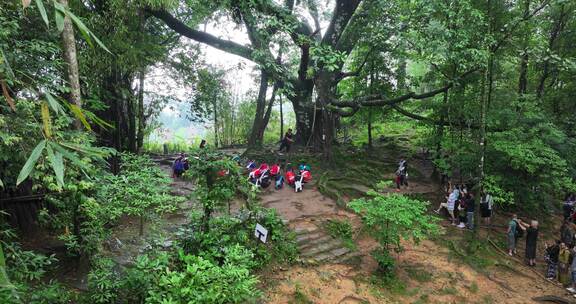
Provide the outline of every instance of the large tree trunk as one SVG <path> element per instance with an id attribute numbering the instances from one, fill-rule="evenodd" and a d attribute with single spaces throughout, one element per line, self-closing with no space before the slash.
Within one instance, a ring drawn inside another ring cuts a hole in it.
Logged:
<path id="1" fill-rule="evenodd" d="M 248 147 L 252 148 L 262 147 L 262 139 L 259 135 L 260 129 L 263 123 L 264 115 L 266 108 L 266 95 L 268 87 L 268 81 L 269 75 L 263 70 L 261 70 L 261 74 L 259 90 L 257 101 L 256 112 L 253 123 L 250 137 L 248 140 Z"/>
<path id="2" fill-rule="evenodd" d="M 79 80 L 79 72 L 73 25 L 71 19 L 65 14 L 64 21 L 64 25 L 62 33 L 61 32 L 64 59 L 67 66 L 67 76 L 70 88 L 69 102 L 81 108 L 82 107 L 81 96 L 81 92 Z M 82 124 L 77 118 L 74 123 L 75 127 L 78 129 L 82 129 Z M 60 4 L 67 8 L 68 6 L 68 0 L 59 0 Z"/>
<path id="3" fill-rule="evenodd" d="M 213 117 L 215 142 L 214 144 L 217 149 L 219 146 L 219 140 L 218 131 L 219 133 L 218 126 L 218 112 L 216 100 L 214 100 L 213 103 Z"/>
<path id="4" fill-rule="evenodd" d="M 130 152 L 135 153 L 137 152 L 136 131 L 136 116 L 134 112 L 134 100 L 133 96 L 128 96 L 127 101 L 126 99 L 127 104 L 126 105 L 127 109 L 126 113 L 128 125 L 127 133 L 128 137 L 128 148 Z"/>
<path id="5" fill-rule="evenodd" d="M 280 110 L 279 108 L 280 114 L 280 140 L 282 140 L 284 135 L 284 125 L 283 110 L 282 97 L 280 94 L 279 99 L 279 104 Z"/>
<path id="6" fill-rule="evenodd" d="M 563 3 L 560 7 L 559 15 L 550 33 L 548 44 L 548 48 L 551 52 L 553 50 L 556 44 L 558 37 L 564 28 L 566 23 L 565 16 L 566 18 L 567 14 L 565 10 Z M 538 85 L 536 91 L 537 98 L 541 99 L 544 93 L 545 84 L 547 79 L 550 75 L 550 59 L 545 59 L 542 70 L 542 74 L 538 82 Z"/>
<path id="7" fill-rule="evenodd" d="M 272 107 L 273 107 L 275 101 L 278 84 L 275 84 L 273 88 L 272 95 L 265 113 L 263 118 L 259 127 L 258 133 L 257 135 L 260 142 L 263 143 L 264 138 L 264 134 L 269 122 L 272 111 Z"/>
<path id="8" fill-rule="evenodd" d="M 316 102 L 317 106 L 316 117 L 313 130 L 312 129 L 313 146 L 314 150 L 323 153 L 324 160 L 330 163 L 333 159 L 332 146 L 335 136 L 334 119 L 334 115 L 332 111 L 326 110 L 326 106 L 330 103 L 330 99 L 335 88 L 334 85 L 334 75 L 327 71 L 321 71 L 316 80 L 316 87 L 318 96 Z"/>
<path id="9" fill-rule="evenodd" d="M 137 148 L 138 152 L 142 152 L 144 135 L 146 124 L 146 119 L 144 111 L 144 90 L 145 72 L 145 68 L 142 68 L 139 74 L 139 80 L 138 103 L 138 120 L 137 143 Z"/>
<path id="10" fill-rule="evenodd" d="M 530 36 L 530 30 L 526 29 L 524 35 L 522 44 L 523 44 L 522 52 L 520 60 L 520 69 L 518 87 L 518 92 L 521 96 L 526 94 L 528 81 L 527 77 L 528 71 L 528 44 Z M 524 18 L 528 18 L 530 11 L 530 0 L 524 0 Z"/>

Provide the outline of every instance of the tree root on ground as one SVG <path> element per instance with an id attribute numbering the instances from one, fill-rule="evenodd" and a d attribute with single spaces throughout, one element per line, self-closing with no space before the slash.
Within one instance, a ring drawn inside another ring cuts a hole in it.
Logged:
<path id="1" fill-rule="evenodd" d="M 567 304 L 575 303 L 573 302 L 575 301 L 569 301 L 560 297 L 551 295 L 546 295 L 548 296 L 545 296 L 535 297 L 531 299 L 538 302 L 550 303 Z"/>

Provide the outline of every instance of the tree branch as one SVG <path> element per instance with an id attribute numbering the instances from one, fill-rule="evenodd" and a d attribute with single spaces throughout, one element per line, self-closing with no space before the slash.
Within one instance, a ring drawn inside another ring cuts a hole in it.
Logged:
<path id="1" fill-rule="evenodd" d="M 338 42 L 348 23 L 362 0 L 337 0 L 334 12 L 330 23 L 322 40 L 322 44 L 326 45 L 335 46 Z"/>
<path id="2" fill-rule="evenodd" d="M 372 52 L 372 49 L 370 49 L 370 50 L 366 56 L 365 57 L 362 63 L 357 69 L 356 71 L 346 72 L 339 72 L 339 73 L 336 77 L 335 81 L 338 82 L 345 78 L 350 77 L 357 76 L 360 74 L 368 60 Z"/>
<path id="3" fill-rule="evenodd" d="M 365 96 L 352 100 L 332 100 L 331 104 L 338 107 L 347 107 L 370 106 L 387 106 L 394 105 L 401 102 L 412 99 L 425 99 L 445 92 L 454 86 L 457 80 L 454 80 L 443 87 L 430 91 L 423 93 L 418 94 L 414 92 L 410 92 L 406 94 L 394 98 L 386 99 L 383 94 L 378 94 Z M 458 79 L 462 79 L 479 70 L 481 68 L 475 68 L 468 71 L 461 75 Z"/>
<path id="4" fill-rule="evenodd" d="M 249 47 L 235 42 L 219 38 L 213 35 L 193 29 L 188 26 L 176 18 L 166 11 L 162 10 L 155 10 L 147 9 L 146 11 L 150 14 L 161 20 L 169 27 L 176 32 L 188 38 L 208 45 L 226 52 L 240 56 L 249 60 L 254 61 L 252 54 L 253 50 Z"/>

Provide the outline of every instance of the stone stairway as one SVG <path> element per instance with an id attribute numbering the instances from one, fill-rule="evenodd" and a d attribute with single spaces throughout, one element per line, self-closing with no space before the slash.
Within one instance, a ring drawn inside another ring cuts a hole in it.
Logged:
<path id="1" fill-rule="evenodd" d="M 347 247 L 340 239 L 334 238 L 318 227 L 296 227 L 294 230 L 296 234 L 296 239 L 300 254 L 301 261 L 305 264 L 332 263 L 348 263 L 354 260 L 354 258 L 360 256 L 360 253 Z"/>

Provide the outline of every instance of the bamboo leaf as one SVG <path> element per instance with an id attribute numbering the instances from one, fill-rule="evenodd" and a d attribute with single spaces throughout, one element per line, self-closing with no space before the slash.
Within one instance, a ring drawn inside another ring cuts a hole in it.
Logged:
<path id="1" fill-rule="evenodd" d="M 112 54 L 110 50 L 100 41 L 98 37 L 91 32 L 90 33 L 91 35 L 99 46 L 106 51 L 111 54 Z"/>
<path id="2" fill-rule="evenodd" d="M 74 23 L 84 38 L 91 47 L 93 47 L 93 44 L 91 38 L 91 33 L 87 26 L 76 16 L 71 12 L 67 9 L 64 9 L 65 14 L 70 17 L 70 18 Z"/>
<path id="3" fill-rule="evenodd" d="M 56 151 L 62 154 L 63 156 L 71 161 L 76 165 L 81 168 L 85 168 L 85 164 L 74 154 L 68 151 L 58 144 L 54 142 L 51 141 L 47 143 Z"/>
<path id="4" fill-rule="evenodd" d="M 22 0 L 22 4 L 23 8 L 26 8 L 30 6 L 31 0 Z"/>
<path id="5" fill-rule="evenodd" d="M 14 101 L 10 95 L 6 84 L 4 80 L 0 80 L 0 84 L 2 88 L 2 93 L 11 109 L 12 109 L 15 113 L 16 109 Z"/>
<path id="6" fill-rule="evenodd" d="M 39 143 L 32 152 L 25 164 L 21 170 L 18 176 L 16 185 L 18 185 L 24 181 L 30 174 L 33 171 L 34 167 L 46 145 L 46 140 L 43 140 L 39 142 Z"/>
<path id="7" fill-rule="evenodd" d="M 4 185 L 1 179 L 0 180 L 0 188 L 4 188 Z"/>
<path id="8" fill-rule="evenodd" d="M 57 9 L 55 9 L 55 21 L 58 32 L 62 32 L 64 28 L 64 14 L 60 11 Z"/>
<path id="9" fill-rule="evenodd" d="M 90 125 L 88 123 L 85 116 L 82 111 L 77 105 L 73 104 L 69 104 L 69 106 L 71 110 L 77 119 L 80 120 L 83 125 L 90 131 L 92 130 Z"/>
<path id="10" fill-rule="evenodd" d="M 97 115 L 90 111 L 85 110 L 84 112 L 85 116 L 89 119 L 94 123 L 101 127 L 102 129 L 106 130 L 110 128 L 110 129 L 114 129 L 114 125 L 113 125 L 106 121 L 98 117 Z"/>
<path id="11" fill-rule="evenodd" d="M 36 3 L 37 5 L 43 20 L 48 28 L 49 28 L 49 22 L 46 10 L 42 0 L 36 0 Z M 29 3 L 31 1 L 29 0 L 25 0 Z"/>
<path id="12" fill-rule="evenodd" d="M 64 147 L 95 157 L 100 157 L 100 158 L 109 156 L 112 153 L 116 151 L 112 150 L 114 149 L 99 147 L 79 146 L 75 144 L 62 142 L 61 145 Z"/>
<path id="13" fill-rule="evenodd" d="M 41 115 L 43 124 L 44 132 L 44 133 L 47 138 L 51 138 L 52 133 L 51 132 L 51 120 L 48 105 L 48 103 L 44 101 L 41 105 Z"/>
<path id="14" fill-rule="evenodd" d="M 56 5 L 56 9 L 60 11 L 70 17 L 70 18 L 74 23 L 84 38 L 92 48 L 94 46 L 92 42 L 93 38 L 99 46 L 109 53 L 112 54 L 110 51 L 98 38 L 81 20 L 68 9 L 61 5 Z"/>
<path id="15" fill-rule="evenodd" d="M 49 159 L 52 167 L 55 173 L 57 182 L 60 187 L 64 187 L 64 172 L 63 157 L 62 153 L 58 152 L 54 153 L 53 149 L 52 149 L 51 145 L 47 145 L 47 150 Z"/>
<path id="16" fill-rule="evenodd" d="M 59 102 L 48 92 L 44 94 L 50 106 L 55 113 L 55 114 L 59 114 L 60 112 L 64 113 L 63 109 Z"/>

